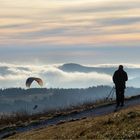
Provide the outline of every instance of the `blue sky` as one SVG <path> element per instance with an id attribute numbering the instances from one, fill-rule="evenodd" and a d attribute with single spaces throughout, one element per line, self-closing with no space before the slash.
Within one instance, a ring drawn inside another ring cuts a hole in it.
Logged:
<path id="1" fill-rule="evenodd" d="M 124 63 L 139 64 L 140 54 L 139 56 L 140 48 L 140 0 L 116 0 L 118 1 L 110 0 L 70 0 L 72 1 L 64 0 L 19 0 L 21 1 L 13 0 L 0 0 L 0 47 L 0 63 L 35 64 L 51 64 L 72 62 L 84 64 L 93 64 Z"/>

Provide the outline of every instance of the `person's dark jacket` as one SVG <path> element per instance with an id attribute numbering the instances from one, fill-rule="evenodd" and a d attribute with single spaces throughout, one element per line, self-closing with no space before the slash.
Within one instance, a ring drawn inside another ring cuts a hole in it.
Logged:
<path id="1" fill-rule="evenodd" d="M 124 88 L 126 88 L 125 84 L 128 79 L 127 73 L 123 70 L 118 69 L 117 72 L 116 70 L 113 76 L 113 81 L 115 84 L 116 88 L 126 89 Z"/>

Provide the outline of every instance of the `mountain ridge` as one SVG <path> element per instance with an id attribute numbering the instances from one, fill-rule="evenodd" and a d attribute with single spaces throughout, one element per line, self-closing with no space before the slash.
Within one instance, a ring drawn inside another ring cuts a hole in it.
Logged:
<path id="1" fill-rule="evenodd" d="M 87 72 L 85 73 L 92 72 L 96 72 L 103 73 L 112 74 L 113 72 L 113 70 L 114 72 L 116 68 L 114 67 L 99 67 L 91 66 L 93 67 L 89 66 L 85 66 L 80 64 L 74 63 L 66 63 L 58 67 L 59 69 L 67 72 Z"/>

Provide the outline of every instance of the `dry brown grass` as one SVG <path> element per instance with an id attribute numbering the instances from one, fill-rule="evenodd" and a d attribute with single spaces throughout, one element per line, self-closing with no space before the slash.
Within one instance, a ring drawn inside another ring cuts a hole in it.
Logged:
<path id="1" fill-rule="evenodd" d="M 69 108 L 56 110 L 45 111 L 45 109 L 43 112 L 35 114 L 29 114 L 26 110 L 22 110 L 18 112 L 15 112 L 9 115 L 0 115 L 0 130 L 1 130 L 6 127 L 6 128 L 9 127 L 13 127 L 14 125 L 14 127 L 18 126 L 23 125 L 26 123 L 27 124 L 38 121 L 43 120 L 47 120 L 45 119 L 51 118 L 55 116 L 64 115 L 69 114 L 73 112 L 78 112 L 92 108 L 99 106 L 106 105 L 110 103 L 113 103 L 111 102 L 107 102 L 107 101 L 103 99 L 104 100 L 98 100 L 93 103 L 93 102 L 86 103 L 80 104 L 76 106 L 70 106 Z"/>
<path id="2" fill-rule="evenodd" d="M 10 139 L 28 139 L 32 140 L 47 139 L 81 139 L 130 139 L 140 139 L 140 106 L 135 106 L 137 107 L 132 107 L 128 109 L 122 110 L 118 112 L 103 116 L 94 118 L 90 117 L 85 119 L 59 124 L 60 125 L 50 126 L 45 128 L 39 129 L 32 131 L 15 135 L 9 138 Z"/>

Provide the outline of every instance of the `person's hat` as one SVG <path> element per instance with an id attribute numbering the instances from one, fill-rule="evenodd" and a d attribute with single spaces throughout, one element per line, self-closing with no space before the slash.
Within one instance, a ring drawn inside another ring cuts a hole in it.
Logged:
<path id="1" fill-rule="evenodd" d="M 123 65 L 119 65 L 119 69 L 122 70 L 123 69 Z"/>

